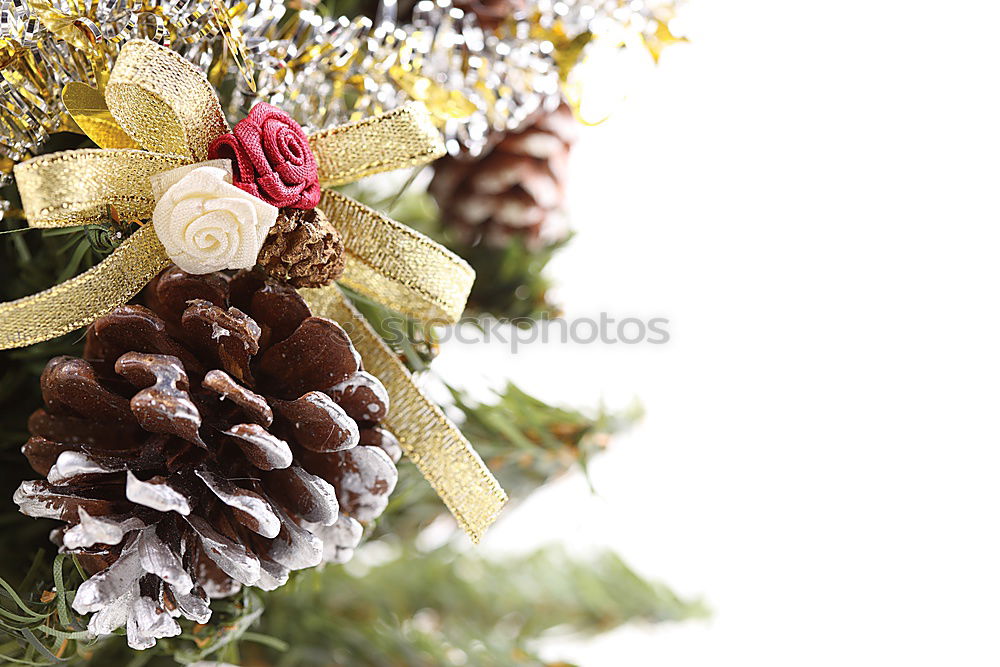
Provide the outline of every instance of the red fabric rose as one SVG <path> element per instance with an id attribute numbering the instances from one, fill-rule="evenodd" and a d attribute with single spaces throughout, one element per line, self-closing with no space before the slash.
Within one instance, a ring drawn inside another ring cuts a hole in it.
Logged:
<path id="1" fill-rule="evenodd" d="M 321 194 L 316 163 L 305 132 L 288 114 L 267 103 L 258 103 L 251 110 L 246 118 L 238 123 L 231 134 L 222 135 L 213 142 L 209 149 L 209 159 L 231 159 L 234 164 L 234 185 L 247 192 L 279 208 L 313 209 L 319 202 Z"/>

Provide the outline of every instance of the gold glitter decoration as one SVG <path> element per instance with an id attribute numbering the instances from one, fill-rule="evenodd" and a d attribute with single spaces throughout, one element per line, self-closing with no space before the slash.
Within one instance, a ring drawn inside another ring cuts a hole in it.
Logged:
<path id="1" fill-rule="evenodd" d="M 450 0 L 419 0 L 406 6 L 405 20 L 401 20 L 397 1 L 380 1 L 374 20 L 365 17 L 329 19 L 311 5 L 285 0 L 253 3 L 247 15 L 240 17 L 241 31 L 253 51 L 257 74 L 253 91 L 238 85 L 227 108 L 238 108 L 259 100 L 278 103 L 302 123 L 321 128 L 328 124 L 359 119 L 414 101 L 424 102 L 445 137 L 449 152 L 479 154 L 488 147 L 492 133 L 515 131 L 541 110 L 553 111 L 559 105 L 572 72 L 582 63 L 602 59 L 607 44 L 617 35 L 626 35 L 628 43 L 658 59 L 665 45 L 677 40 L 668 29 L 680 0 L 528 0 L 512 5 L 505 20 L 483 26 L 472 11 L 462 11 Z M 599 88 L 623 77 L 621 70 L 591 71 Z"/>
<path id="2" fill-rule="evenodd" d="M 663 8 L 659 11 L 655 12 L 649 25 L 643 33 L 643 41 L 655 62 L 659 63 L 665 48 L 671 45 L 688 41 L 685 37 L 674 34 L 670 26 L 670 21 L 676 16 L 672 8 Z"/>
<path id="3" fill-rule="evenodd" d="M 212 140 L 228 129 L 214 92 L 200 71 L 166 48 L 146 40 L 125 45 L 105 89 L 110 116 L 141 146 L 169 152 L 149 152 L 132 149 L 87 149 L 41 156 L 14 167 L 29 224 L 35 227 L 57 227 L 105 220 L 107 215 L 148 220 L 155 203 L 149 176 L 203 159 Z M 350 325 L 369 372 L 376 373 L 393 393 L 393 412 L 387 420 L 405 449 L 473 541 L 477 543 L 506 501 L 505 493 L 466 439 L 420 391 L 402 364 L 334 286 L 304 292 L 316 305 L 316 311 Z M 320 207 L 342 231 L 347 255 L 344 283 L 400 312 L 426 321 L 458 319 L 475 275 L 464 261 L 416 232 L 338 193 L 327 191 Z M 0 349 L 29 345 L 81 328 L 129 300 L 170 261 L 153 228 L 148 224 L 134 234 L 100 264 L 79 276 L 36 295 L 0 305 Z M 319 135 L 312 143 L 327 182 L 345 182 L 364 175 L 429 161 L 445 152 L 424 107 L 417 104 Z"/>
<path id="4" fill-rule="evenodd" d="M 350 332 L 352 341 L 363 358 L 365 369 L 380 379 L 388 390 L 391 397 L 389 413 L 383 421 L 399 440 L 404 451 L 435 490 L 452 513 L 461 527 L 474 543 L 478 543 L 489 526 L 494 522 L 507 501 L 507 495 L 468 441 L 435 404 L 428 399 L 416 385 L 406 367 L 344 296 L 337 285 L 322 288 L 299 290 L 314 315 L 335 319 Z"/>
<path id="5" fill-rule="evenodd" d="M 212 0 L 210 10 L 226 47 L 228 54 L 239 71 L 243 81 L 251 91 L 256 91 L 256 84 L 254 76 L 254 68 L 245 42 L 239 29 L 234 23 L 232 15 L 221 0 Z M 234 13 L 238 8 L 234 8 Z"/>
<path id="6" fill-rule="evenodd" d="M 171 263 L 152 227 L 148 226 L 139 230 L 127 239 L 109 256 L 96 266 L 80 275 L 40 293 L 11 302 L 0 303 L 0 349 L 23 347 L 62 335 L 89 324 L 97 317 L 106 314 L 131 299 L 154 277 Z"/>
<path id="7" fill-rule="evenodd" d="M 492 132 L 517 130 L 540 109 L 555 109 L 563 95 L 580 98 L 579 85 L 568 80 L 579 64 L 600 60 L 615 34 L 659 60 L 666 46 L 682 40 L 669 27 L 682 0 L 526 0 L 499 25 L 483 27 L 472 13 L 463 12 L 446 0 L 417 0 L 405 23 L 397 18 L 397 3 L 382 0 L 375 22 L 363 16 L 332 18 L 318 3 L 283 0 L 226 3 L 222 0 L 0 0 L 0 154 L 19 161 L 44 144 L 51 132 L 74 128 L 58 95 L 66 83 L 79 82 L 102 88 L 124 45 L 146 37 L 165 46 L 209 73 L 210 81 L 226 93 L 222 106 L 234 120 L 259 100 L 270 102 L 292 114 L 305 128 L 314 130 L 371 116 L 416 101 L 424 102 L 444 136 L 449 151 L 477 154 L 487 147 Z M 613 68 L 593 74 L 586 78 L 617 78 L 620 73 Z M 608 82 L 597 81 L 597 97 Z"/>
<path id="8" fill-rule="evenodd" d="M 395 65 L 389 68 L 389 75 L 396 85 L 412 99 L 423 102 L 442 123 L 454 120 L 464 120 L 475 114 L 479 110 L 476 106 L 468 97 L 458 90 L 453 90 L 437 83 L 429 77 L 418 74 L 419 68 L 412 65 L 408 68 L 400 65 Z"/>
<path id="9" fill-rule="evenodd" d="M 460 318 L 476 275 L 466 262 L 443 247 L 411 229 L 335 191 L 326 191 L 318 206 L 336 226 L 345 244 L 345 272 L 340 282 L 391 309 L 413 318 L 431 322 L 452 323 Z"/>
<path id="10" fill-rule="evenodd" d="M 228 10 L 219 0 L 0 0 L 0 153 L 19 162 L 45 144 L 52 132 L 77 129 L 59 95 L 67 83 L 82 83 L 102 91 L 124 45 L 147 38 L 168 47 L 193 64 L 218 73 L 217 80 L 240 76 L 240 86 L 251 90 L 256 65 L 238 23 L 238 17 L 251 11 L 248 5 L 240 2 Z"/>

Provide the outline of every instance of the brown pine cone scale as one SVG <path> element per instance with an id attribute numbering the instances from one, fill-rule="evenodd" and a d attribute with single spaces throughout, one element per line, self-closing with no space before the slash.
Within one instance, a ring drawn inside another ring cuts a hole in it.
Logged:
<path id="1" fill-rule="evenodd" d="M 44 406 L 29 419 L 31 437 L 22 450 L 34 470 L 46 479 L 23 482 L 14 497 L 24 514 L 65 522 L 52 536 L 63 552 L 74 554 L 92 576 L 79 587 L 72 606 L 80 613 L 93 613 L 88 630 L 103 636 L 125 625 L 129 645 L 137 649 L 152 647 L 157 639 L 180 634 L 179 616 L 204 624 L 211 615 L 210 599 L 235 594 L 244 585 L 269 590 L 282 586 L 292 570 L 348 560 L 362 538 L 362 524 L 382 514 L 397 480 L 398 442 L 378 424 L 388 410 L 388 393 L 377 379 L 365 372 L 347 334 L 335 322 L 314 316 L 292 286 L 248 272 L 194 276 L 172 267 L 156 278 L 144 292 L 141 305 L 126 305 L 95 322 L 88 332 L 83 358 L 57 357 L 50 361 L 41 378 Z"/>

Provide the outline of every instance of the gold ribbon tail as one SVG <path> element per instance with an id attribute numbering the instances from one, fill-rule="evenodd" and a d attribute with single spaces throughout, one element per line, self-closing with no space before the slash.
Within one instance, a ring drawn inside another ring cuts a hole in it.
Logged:
<path id="1" fill-rule="evenodd" d="M 107 314 L 133 297 L 154 277 L 171 263 L 152 227 L 144 227 L 136 232 L 98 265 L 78 276 L 44 291 L 12 302 L 0 303 L 0 349 L 23 347 L 54 338 L 86 325 Z"/>
<path id="2" fill-rule="evenodd" d="M 474 270 L 461 258 L 419 233 L 358 202 L 335 191 L 326 191 L 318 207 L 342 234 L 346 252 L 345 272 L 340 282 L 391 309 L 413 318 L 428 322 L 453 323 L 460 318 L 475 278 Z"/>
<path id="3" fill-rule="evenodd" d="M 486 531 L 495 521 L 508 499 L 505 492 L 466 438 L 447 418 L 438 406 L 429 400 L 417 386 L 408 370 L 357 310 L 349 302 L 338 287 L 334 285 L 322 288 L 299 290 L 314 315 L 336 320 L 349 331 L 352 341 L 362 356 L 365 368 L 384 383 L 391 397 L 389 413 L 384 422 L 399 440 L 404 451 L 435 490 L 474 544 L 478 543 Z"/>

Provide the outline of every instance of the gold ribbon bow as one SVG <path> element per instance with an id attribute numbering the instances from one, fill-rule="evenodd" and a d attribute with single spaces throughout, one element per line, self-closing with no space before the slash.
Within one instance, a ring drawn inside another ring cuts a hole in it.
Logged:
<path id="1" fill-rule="evenodd" d="M 120 130 L 92 135 L 99 146 L 104 136 L 126 136 L 144 149 L 124 148 L 85 149 L 47 155 L 17 165 L 15 172 L 28 225 L 39 228 L 106 222 L 110 205 L 128 219 L 150 219 L 155 203 L 149 176 L 206 159 L 210 142 L 229 130 L 215 91 L 200 70 L 171 50 L 149 41 L 134 41 L 124 45 L 104 91 L 108 111 Z M 384 382 L 393 398 L 386 424 L 397 436 L 403 448 L 473 541 L 478 542 L 506 502 L 506 495 L 468 441 L 418 388 L 407 370 L 335 285 L 301 291 L 314 313 L 353 327 L 352 336 L 367 368 Z M 326 191 L 319 206 L 345 238 L 346 268 L 341 283 L 394 310 L 420 320 L 454 322 L 460 317 L 475 275 L 467 263 L 431 240 L 369 208 L 334 191 Z M 143 226 L 93 269 L 46 291 L 0 305 L 0 349 L 25 346 L 61 335 L 88 324 L 128 301 L 171 262 L 151 225 Z M 410 105 L 361 121 L 317 133 L 309 137 L 323 185 L 343 184 L 371 174 L 429 162 L 446 152 L 430 117 L 423 105 Z"/>

